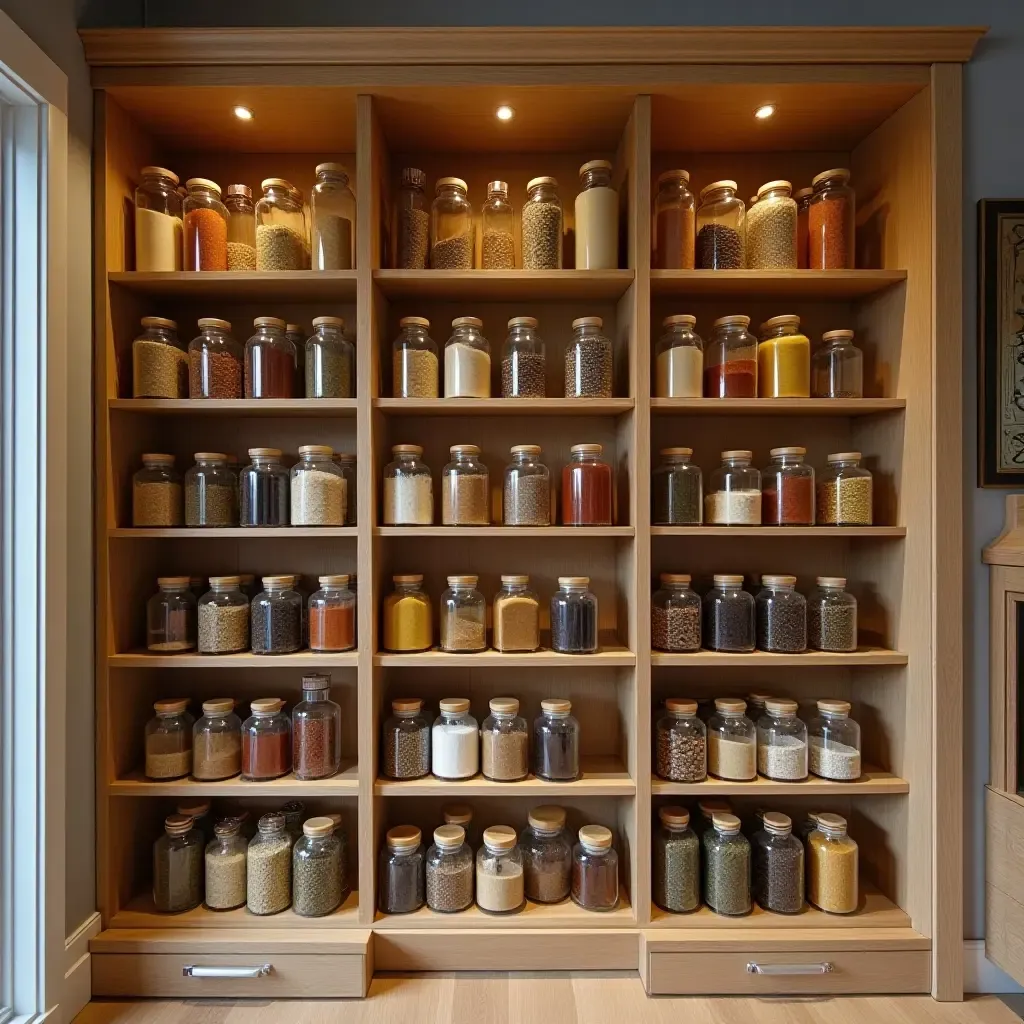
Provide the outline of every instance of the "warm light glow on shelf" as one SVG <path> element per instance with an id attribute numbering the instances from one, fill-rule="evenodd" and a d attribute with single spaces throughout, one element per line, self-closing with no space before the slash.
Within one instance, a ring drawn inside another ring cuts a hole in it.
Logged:
<path id="1" fill-rule="evenodd" d="M 233 109 L 234 116 L 239 119 L 245 121 L 251 121 L 254 117 L 253 111 L 249 108 L 241 105 L 236 105 Z"/>
<path id="2" fill-rule="evenodd" d="M 762 120 L 765 120 L 772 117 L 776 111 L 776 108 L 774 104 L 764 104 L 756 109 L 754 113 L 755 118 Z"/>
<path id="3" fill-rule="evenodd" d="M 514 117 L 515 113 L 514 109 L 510 106 L 506 105 L 502 105 L 497 108 L 495 115 L 500 121 L 509 121 Z"/>

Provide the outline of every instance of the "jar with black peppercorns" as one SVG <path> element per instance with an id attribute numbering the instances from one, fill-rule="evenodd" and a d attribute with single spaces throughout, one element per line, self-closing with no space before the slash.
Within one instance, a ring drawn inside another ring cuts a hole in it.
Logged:
<path id="1" fill-rule="evenodd" d="M 731 270 L 745 268 L 746 209 L 743 202 L 737 195 L 737 183 L 731 180 L 721 180 L 711 183 L 700 191 L 700 202 L 696 216 L 697 230 L 695 260 L 697 269 Z"/>

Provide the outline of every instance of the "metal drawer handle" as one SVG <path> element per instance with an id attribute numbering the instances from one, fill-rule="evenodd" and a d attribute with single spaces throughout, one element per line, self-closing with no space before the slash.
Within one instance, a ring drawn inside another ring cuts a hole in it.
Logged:
<path id="1" fill-rule="evenodd" d="M 183 965 L 182 972 L 184 977 L 203 978 L 224 978 L 237 979 L 266 977 L 272 973 L 272 966 L 269 962 L 260 965 L 246 966 L 220 965 Z"/>
<path id="2" fill-rule="evenodd" d="M 833 973 L 835 969 L 834 964 L 830 962 L 799 964 L 762 964 L 755 962 L 747 962 L 746 969 L 747 974 L 764 975 L 813 975 Z"/>

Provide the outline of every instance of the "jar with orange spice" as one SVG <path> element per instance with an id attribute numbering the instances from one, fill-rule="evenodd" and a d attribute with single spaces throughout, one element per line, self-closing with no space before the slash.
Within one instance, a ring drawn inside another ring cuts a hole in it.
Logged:
<path id="1" fill-rule="evenodd" d="M 202 178 L 191 178 L 186 183 L 187 193 L 183 202 L 184 220 L 184 269 L 191 271 L 227 271 L 227 232 L 228 216 L 227 209 L 222 200 L 220 186 L 211 180 Z"/>
<path id="2" fill-rule="evenodd" d="M 350 650 L 355 647 L 355 625 L 356 603 L 355 596 L 349 588 L 349 576 L 345 574 L 319 576 L 320 589 L 309 598 L 309 648 L 314 651 L 335 652 Z"/>
<path id="3" fill-rule="evenodd" d="M 816 270 L 834 270 L 853 269 L 855 264 L 855 192 L 849 184 L 850 170 L 843 168 L 835 168 L 820 173 L 812 179 L 813 192 L 808 212 L 809 268 Z"/>
<path id="4" fill-rule="evenodd" d="M 291 770 L 292 764 L 291 758 L 292 750 L 291 725 L 288 715 L 283 711 L 284 701 L 278 698 L 261 698 L 251 702 L 251 715 L 242 725 L 242 765 L 241 770 L 242 778 L 251 781 L 267 781 L 283 776 Z"/>

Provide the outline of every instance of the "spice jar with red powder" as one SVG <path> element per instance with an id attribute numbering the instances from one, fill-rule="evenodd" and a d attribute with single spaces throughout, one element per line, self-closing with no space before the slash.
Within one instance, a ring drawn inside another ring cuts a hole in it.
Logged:
<path id="1" fill-rule="evenodd" d="M 762 524 L 772 526 L 814 526 L 815 475 L 813 467 L 805 464 L 806 447 L 781 447 L 770 450 L 771 464 L 762 474 Z"/>
<path id="2" fill-rule="evenodd" d="M 296 779 L 307 780 L 329 778 L 339 771 L 341 759 L 341 707 L 329 699 L 331 679 L 327 674 L 316 673 L 302 676 L 303 700 L 294 707 L 292 715 L 292 760 Z"/>
<path id="3" fill-rule="evenodd" d="M 186 183 L 187 193 L 183 202 L 184 220 L 184 269 L 190 271 L 227 271 L 227 209 L 221 199 L 221 189 L 217 183 L 205 178 L 191 178 Z"/>
<path id="4" fill-rule="evenodd" d="M 750 317 L 742 315 L 730 315 L 714 320 L 712 335 L 704 349 L 704 398 L 755 398 L 757 394 L 757 338 L 749 331 Z"/>
<path id="5" fill-rule="evenodd" d="M 286 324 L 284 320 L 265 316 L 254 319 L 255 333 L 246 341 L 244 366 L 245 398 L 267 399 L 290 398 L 295 397 L 297 355 L 295 346 L 285 333 Z"/>
<path id="6" fill-rule="evenodd" d="M 812 179 L 813 192 L 808 212 L 809 268 L 815 270 L 832 270 L 853 269 L 855 265 L 855 192 L 849 184 L 850 171 L 844 167 L 824 171 Z"/>
<path id="7" fill-rule="evenodd" d="M 356 646 L 355 624 L 356 606 L 355 594 L 350 590 L 350 577 L 346 574 L 319 576 L 320 590 L 312 594 L 308 601 L 309 646 L 313 651 L 336 652 L 350 650 Z"/>
<path id="8" fill-rule="evenodd" d="M 564 525 L 577 526 L 612 526 L 613 513 L 612 478 L 611 466 L 601 459 L 603 449 L 600 444 L 579 444 L 571 447 L 571 460 L 562 470 L 562 516 Z"/>
<path id="9" fill-rule="evenodd" d="M 268 781 L 282 776 L 290 772 L 292 756 L 291 725 L 288 715 L 283 711 L 284 701 L 277 698 L 261 698 L 251 702 L 251 715 L 242 725 L 242 778 L 251 781 Z"/>

